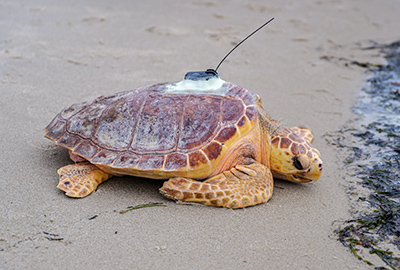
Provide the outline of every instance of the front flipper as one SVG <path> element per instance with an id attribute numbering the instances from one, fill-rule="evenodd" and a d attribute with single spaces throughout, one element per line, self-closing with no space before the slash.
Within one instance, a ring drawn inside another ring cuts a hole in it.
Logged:
<path id="1" fill-rule="evenodd" d="M 269 169 L 260 163 L 255 163 L 248 165 L 238 165 L 230 170 L 215 176 L 203 182 L 181 177 L 172 178 L 164 183 L 160 191 L 164 195 L 169 198 L 186 202 L 193 202 L 211 206 L 233 208 L 241 208 L 266 202 L 271 198 L 273 189 L 273 178 Z"/>
<path id="2" fill-rule="evenodd" d="M 310 130 L 306 128 L 297 127 L 293 127 L 289 129 L 294 132 L 296 134 L 302 137 L 310 143 L 313 141 L 314 137 L 311 131 L 312 130 Z"/>
<path id="3" fill-rule="evenodd" d="M 67 196 L 72 197 L 81 198 L 86 196 L 96 189 L 98 185 L 110 178 L 112 175 L 105 172 L 90 163 L 84 162 L 65 166 L 59 169 L 58 172 L 60 179 L 59 183 L 57 188 L 65 192 Z"/>

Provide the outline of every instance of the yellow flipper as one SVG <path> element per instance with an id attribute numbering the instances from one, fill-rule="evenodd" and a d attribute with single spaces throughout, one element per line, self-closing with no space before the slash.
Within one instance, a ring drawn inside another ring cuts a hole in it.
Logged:
<path id="1" fill-rule="evenodd" d="M 67 196 L 71 197 L 80 198 L 84 197 L 88 195 L 96 189 L 98 185 L 110 178 L 112 175 L 105 172 L 90 163 L 84 162 L 65 166 L 59 169 L 58 172 L 60 179 L 59 183 L 57 188 L 65 192 Z"/>
<path id="2" fill-rule="evenodd" d="M 269 169 L 263 165 L 258 163 L 254 163 L 249 165 L 239 165 L 231 169 L 213 177 L 203 182 L 181 177 L 173 178 L 165 182 L 163 186 L 160 190 L 162 194 L 169 198 L 186 202 L 193 202 L 211 206 L 233 208 L 241 208 L 266 202 L 271 198 L 273 189 L 273 178 Z"/>

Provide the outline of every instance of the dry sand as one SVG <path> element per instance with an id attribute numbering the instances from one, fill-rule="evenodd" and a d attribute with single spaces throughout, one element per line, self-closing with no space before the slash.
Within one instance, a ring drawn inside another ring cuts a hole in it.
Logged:
<path id="1" fill-rule="evenodd" d="M 388 0 L 278 1 L 93 1 L 38 1 L 4 0 L 0 3 L 0 139 L 0 186 L 0 269 L 7 269 L 324 269 L 366 269 L 373 268 L 357 260 L 336 238 L 333 232 L 351 214 L 346 191 L 346 175 L 340 172 L 343 158 L 322 138 L 326 132 L 338 130 L 352 116 L 351 107 L 365 79 L 364 70 L 354 66 L 346 67 L 340 57 L 377 63 L 383 63 L 377 52 L 360 50 L 370 39 L 381 42 L 390 42 L 400 38 L 400 2 Z M 303 125 L 311 128 L 315 135 L 315 145 L 321 151 L 325 165 L 323 175 L 317 183 L 300 185 L 277 180 L 273 198 L 266 204 L 240 210 L 234 210 L 178 204 L 161 196 L 157 191 L 163 182 L 127 177 L 115 178 L 101 185 L 97 192 L 84 199 L 70 199 L 54 187 L 58 184 L 57 168 L 70 163 L 67 152 L 43 137 L 43 129 L 63 107 L 98 96 L 160 82 L 181 80 L 186 72 L 213 68 L 234 44 L 271 17 L 276 17 L 272 23 L 240 47 L 218 70 L 222 78 L 259 93 L 268 112 L 288 125 Z M 149 202 L 164 202 L 168 207 L 146 208 L 122 215 L 117 212 L 129 206 Z M 333 61 L 323 60 L 322 56 L 334 56 Z M 52 242 L 46 237 L 63 238 Z"/>

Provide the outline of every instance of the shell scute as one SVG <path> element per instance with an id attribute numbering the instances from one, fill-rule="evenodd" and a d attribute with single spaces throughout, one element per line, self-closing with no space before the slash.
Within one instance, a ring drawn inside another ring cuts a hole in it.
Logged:
<path id="1" fill-rule="evenodd" d="M 66 133 L 57 141 L 57 145 L 59 145 L 67 148 L 70 149 L 74 148 L 76 146 L 82 142 L 82 139 L 78 136 L 77 136 L 70 134 Z"/>
<path id="2" fill-rule="evenodd" d="M 89 140 L 83 140 L 73 151 L 73 153 L 77 154 L 87 159 L 91 159 L 99 150 L 98 147 Z"/>
<path id="3" fill-rule="evenodd" d="M 118 157 L 114 162 L 112 165 L 113 167 L 120 168 L 132 168 L 136 167 L 139 162 L 140 158 L 140 156 L 130 152 L 121 152 Z"/>
<path id="4" fill-rule="evenodd" d="M 92 163 L 99 164 L 112 164 L 117 157 L 118 157 L 118 153 L 104 149 L 103 149 L 95 155 L 91 160 Z"/>
<path id="5" fill-rule="evenodd" d="M 241 100 L 237 99 L 229 98 L 225 98 L 222 105 L 221 110 L 221 121 L 223 122 L 227 122 L 232 123 L 237 122 L 238 118 L 242 116 L 244 111 L 244 106 Z"/>
<path id="6" fill-rule="evenodd" d="M 134 90 L 132 90 L 124 91 L 109 95 L 105 96 L 101 96 L 95 99 L 96 104 L 97 103 L 108 104 L 112 104 L 118 100 L 123 99 L 127 96 L 132 94 L 133 93 L 138 93 L 143 88 L 138 88 Z"/>
<path id="7" fill-rule="evenodd" d="M 138 169 L 141 170 L 152 170 L 159 169 L 162 167 L 164 160 L 164 156 L 150 155 L 145 155 L 143 156 L 142 156 L 138 165 Z"/>
<path id="8" fill-rule="evenodd" d="M 66 108 L 61 111 L 60 115 L 63 119 L 67 119 L 71 117 L 73 115 L 78 112 L 82 109 L 86 107 L 92 103 L 94 101 L 86 101 L 88 102 L 83 102 L 75 104 L 72 105 Z"/>
<path id="9" fill-rule="evenodd" d="M 237 131 L 236 127 L 232 126 L 228 126 L 228 127 L 223 128 L 216 137 L 215 140 L 223 144 L 224 143 L 233 137 L 234 137 L 237 132 Z"/>
<path id="10" fill-rule="evenodd" d="M 235 85 L 232 84 L 228 92 L 227 91 L 227 95 L 230 95 L 236 97 L 241 97 L 245 96 L 248 91 L 245 89 L 239 86 Z"/>
<path id="11" fill-rule="evenodd" d="M 212 161 L 218 158 L 220 155 L 222 151 L 222 145 L 216 142 L 212 142 L 208 144 L 203 150 L 206 155 L 210 161 Z"/>
<path id="12" fill-rule="evenodd" d="M 238 121 L 237 125 L 240 127 L 244 126 L 246 124 L 246 120 L 247 121 L 245 116 L 241 117 L 242 118 Z"/>
<path id="13" fill-rule="evenodd" d="M 182 114 L 186 97 L 175 95 L 152 94 L 148 96 L 139 117 L 138 124 L 134 133 L 134 137 L 131 146 L 131 150 L 143 153 L 149 153 L 162 152 L 166 153 L 175 150 L 176 148 L 179 137 Z"/>
<path id="14" fill-rule="evenodd" d="M 199 151 L 195 151 L 195 152 L 189 154 L 189 163 L 191 167 L 197 167 L 201 165 L 207 164 L 208 163 L 208 159 L 207 158 L 203 153 Z"/>
<path id="15" fill-rule="evenodd" d="M 165 170 L 170 171 L 176 171 L 183 168 L 187 167 L 187 155 L 185 154 L 178 153 L 174 153 L 166 156 L 165 166 Z"/>
<path id="16" fill-rule="evenodd" d="M 83 109 L 78 113 L 75 114 L 68 119 L 67 130 L 71 133 L 79 135 L 84 138 L 91 138 L 93 133 L 95 124 L 100 118 L 102 113 L 106 107 L 106 104 L 96 103 L 92 105 Z"/>
<path id="17" fill-rule="evenodd" d="M 52 121 L 45 129 L 47 132 L 46 136 L 51 139 L 56 141 L 57 140 L 61 137 L 62 137 L 65 132 L 65 121 L 61 120 L 57 115 Z"/>
<path id="18" fill-rule="evenodd" d="M 183 116 L 182 129 L 178 145 L 178 149 L 182 150 L 186 150 L 195 148 L 205 144 L 210 140 L 216 131 L 220 121 L 220 110 L 222 98 L 217 96 L 191 95 L 185 103 L 185 110 Z"/>
<path id="19" fill-rule="evenodd" d="M 257 111 L 255 107 L 256 106 L 250 106 L 246 108 L 246 114 L 247 118 L 251 121 L 255 121 L 257 118 Z"/>
<path id="20" fill-rule="evenodd" d="M 93 135 L 95 141 L 99 146 L 120 151 L 127 150 L 130 145 L 134 131 L 142 105 L 145 99 L 145 95 L 138 93 L 133 93 L 129 96 L 115 101 L 104 110 L 101 116 L 101 120 L 97 124 L 96 130 Z"/>
<path id="21" fill-rule="evenodd" d="M 242 99 L 244 103 L 246 106 L 250 106 L 255 104 L 255 101 L 258 96 L 255 94 L 251 92 L 247 91 L 247 92 Z"/>

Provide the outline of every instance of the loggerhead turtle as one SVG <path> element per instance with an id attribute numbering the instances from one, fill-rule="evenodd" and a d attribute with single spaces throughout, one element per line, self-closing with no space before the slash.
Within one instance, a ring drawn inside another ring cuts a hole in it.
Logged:
<path id="1" fill-rule="evenodd" d="M 187 202 L 194 202 L 206 205 L 233 208 L 240 208 L 267 202 L 273 194 L 273 176 L 295 182 L 318 181 L 322 171 L 322 164 L 319 151 L 310 144 L 313 138 L 309 129 L 297 128 L 287 128 L 271 118 L 265 111 L 258 95 L 235 84 L 223 81 L 215 70 L 210 69 L 202 72 L 188 72 L 182 81 L 174 83 L 162 83 L 97 98 L 91 101 L 75 104 L 62 110 L 46 128 L 46 137 L 52 140 L 58 145 L 68 149 L 71 159 L 76 163 L 59 169 L 60 181 L 57 187 L 71 197 L 86 197 L 101 183 L 113 176 L 129 175 L 157 179 L 168 179 L 159 191 L 168 198 Z"/>

